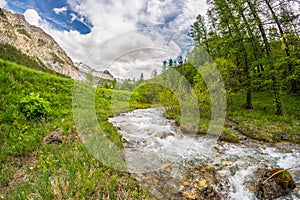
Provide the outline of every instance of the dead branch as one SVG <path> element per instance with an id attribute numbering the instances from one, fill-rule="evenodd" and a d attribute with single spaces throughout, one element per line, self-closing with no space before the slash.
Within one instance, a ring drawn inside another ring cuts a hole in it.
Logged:
<path id="1" fill-rule="evenodd" d="M 295 166 L 297 167 L 293 167 L 285 169 L 280 170 L 274 173 L 261 183 L 263 184 L 264 185 L 272 178 L 278 174 L 279 174 L 286 171 L 297 168 L 299 168 L 300 166 Z"/>

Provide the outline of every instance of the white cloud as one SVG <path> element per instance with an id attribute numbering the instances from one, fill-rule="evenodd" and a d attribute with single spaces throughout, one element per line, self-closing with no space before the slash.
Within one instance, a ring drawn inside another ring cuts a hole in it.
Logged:
<path id="1" fill-rule="evenodd" d="M 25 12 L 26 19 L 32 24 L 42 27 L 47 33 L 53 36 L 56 40 L 74 61 L 82 61 L 95 68 L 101 70 L 108 69 L 115 75 L 121 77 L 138 77 L 142 71 L 146 77 L 149 77 L 152 70 L 161 66 L 163 59 L 174 58 L 188 46 L 187 37 L 184 31 L 188 30 L 198 14 L 205 11 L 205 2 L 197 0 L 153 0 L 149 1 L 131 0 L 113 0 L 109 1 L 87 0 L 80 0 L 74 1 L 68 0 L 68 9 L 75 13 L 71 13 L 72 21 L 77 20 L 84 23 L 83 15 L 93 26 L 90 33 L 85 35 L 81 34 L 77 31 L 59 31 L 53 28 L 41 18 L 35 10 L 30 9 Z M 164 23 L 167 28 L 148 28 L 137 29 L 146 26 L 156 26 Z"/>
<path id="2" fill-rule="evenodd" d="M 42 25 L 41 24 L 42 19 L 36 10 L 32 9 L 27 9 L 24 14 L 26 21 L 33 25 L 38 26 Z"/>
<path id="3" fill-rule="evenodd" d="M 69 7 L 65 6 L 61 8 L 54 8 L 53 11 L 58 15 L 61 13 L 65 12 L 69 9 L 67 8 Z"/>
<path id="4" fill-rule="evenodd" d="M 147 1 L 146 7 L 146 11 L 143 15 L 141 21 L 150 25 L 154 25 L 161 24 L 165 23 L 166 20 L 169 20 L 169 18 L 176 17 L 180 12 L 182 8 L 183 1 L 166 0 L 160 1 L 162 0 L 154 0 L 150 1 Z"/>
<path id="5" fill-rule="evenodd" d="M 0 7 L 2 8 L 6 8 L 7 4 L 8 3 L 4 0 L 0 0 Z"/>
<path id="6" fill-rule="evenodd" d="M 75 19 L 76 21 L 78 17 L 73 13 L 70 13 L 70 15 L 72 18 L 71 17 L 71 22 L 75 21 Z"/>

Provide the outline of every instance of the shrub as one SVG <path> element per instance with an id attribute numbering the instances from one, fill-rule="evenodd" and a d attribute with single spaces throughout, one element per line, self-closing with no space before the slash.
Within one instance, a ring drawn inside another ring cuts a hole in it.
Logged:
<path id="1" fill-rule="evenodd" d="M 45 117 L 49 114 L 51 110 L 50 107 L 50 103 L 47 101 L 46 101 L 38 95 L 31 93 L 30 95 L 23 98 L 20 102 L 20 108 L 22 113 L 29 119 L 36 119 L 40 118 Z"/>

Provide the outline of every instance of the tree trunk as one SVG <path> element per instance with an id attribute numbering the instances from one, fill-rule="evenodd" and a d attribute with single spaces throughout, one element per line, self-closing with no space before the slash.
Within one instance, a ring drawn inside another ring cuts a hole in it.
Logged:
<path id="1" fill-rule="evenodd" d="M 254 57 L 256 61 L 259 59 L 259 50 L 257 42 L 255 45 L 254 41 L 255 37 L 246 17 L 243 11 L 243 9 L 238 2 L 234 1 L 233 1 L 236 8 L 237 6 L 238 10 L 238 11 L 242 18 L 246 26 L 247 31 L 250 37 L 250 41 L 252 48 Z M 264 71 L 262 64 L 258 64 L 260 65 L 257 65 L 257 69 L 258 73 Z"/>
<path id="2" fill-rule="evenodd" d="M 287 40 L 284 36 L 284 32 L 279 20 L 275 12 L 270 4 L 270 1 L 268 0 L 264 0 L 264 1 L 268 7 L 277 26 L 281 36 L 284 46 L 284 48 L 286 55 L 288 58 L 289 59 L 290 55 L 289 45 Z M 297 87 L 296 82 L 297 81 L 293 80 L 291 82 L 291 90 L 293 93 L 297 93 Z M 293 66 L 290 60 L 289 60 L 288 61 L 288 67 L 289 73 L 292 73 L 293 71 Z"/>
<path id="3" fill-rule="evenodd" d="M 266 52 L 268 58 L 268 62 L 270 66 L 271 73 L 272 79 L 272 83 L 273 93 L 275 101 L 276 107 L 276 114 L 281 115 L 283 115 L 283 112 L 281 100 L 279 91 L 278 82 L 275 73 L 275 69 L 273 63 L 271 63 L 271 50 L 269 42 L 267 36 L 260 18 L 259 17 L 254 6 L 251 2 L 250 0 L 247 0 L 247 3 L 254 18 L 259 28 L 265 46 Z"/>
<path id="4" fill-rule="evenodd" d="M 249 61 L 246 48 L 244 43 L 244 39 L 242 35 L 241 31 L 237 24 L 234 21 L 233 23 L 234 29 L 234 33 L 236 34 L 238 39 L 241 52 L 240 53 L 242 54 L 244 63 L 244 68 L 246 76 L 247 88 L 247 95 L 245 108 L 250 109 L 254 108 L 253 107 L 252 105 L 251 84 L 251 79 L 250 72 Z M 230 3 L 225 0 L 224 3 L 225 6 L 224 6 L 227 10 L 228 11 L 227 14 L 228 14 L 230 19 L 234 19 L 233 22 L 235 19 L 235 17 L 231 11 L 228 5 Z M 232 31 L 230 27 L 230 23 L 228 19 L 226 19 L 226 21 L 228 28 L 230 32 Z M 237 57 L 239 57 L 239 54 L 237 54 Z"/>

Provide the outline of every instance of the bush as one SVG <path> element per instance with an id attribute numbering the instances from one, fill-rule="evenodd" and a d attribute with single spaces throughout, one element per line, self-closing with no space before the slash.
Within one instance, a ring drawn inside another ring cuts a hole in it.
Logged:
<path id="1" fill-rule="evenodd" d="M 47 101 L 46 101 L 37 95 L 36 95 L 32 93 L 30 95 L 21 99 L 20 104 L 20 108 L 22 113 L 29 119 L 36 119 L 45 117 L 49 114 L 51 110 L 50 107 L 50 103 Z"/>

